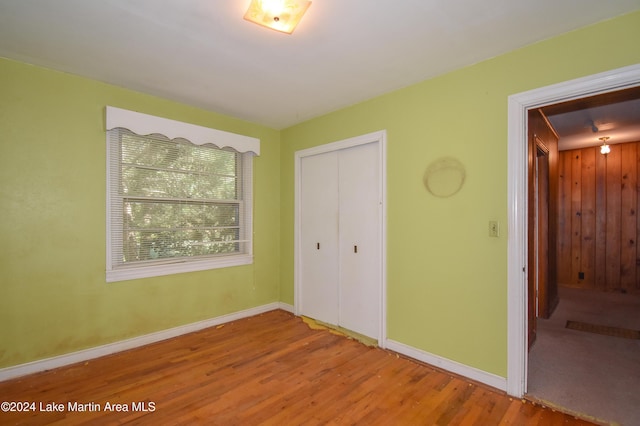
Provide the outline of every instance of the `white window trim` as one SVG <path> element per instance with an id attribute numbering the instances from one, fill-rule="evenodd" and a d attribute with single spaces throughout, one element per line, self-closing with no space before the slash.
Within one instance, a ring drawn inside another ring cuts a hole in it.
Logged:
<path id="1" fill-rule="evenodd" d="M 243 154 L 260 155 L 260 140 L 255 138 L 172 120 L 113 107 L 106 106 L 106 131 L 118 128 L 125 128 L 139 135 L 160 134 L 172 139 L 180 137 L 198 145 L 210 143 L 219 148 L 230 147 Z M 106 263 L 106 281 L 111 282 L 197 271 L 252 264 L 253 260 L 252 243 L 250 244 L 248 253 L 229 255 L 224 255 L 198 260 L 190 260 L 178 259 L 156 264 L 126 266 L 115 269 L 112 268 L 111 243 L 111 194 L 111 167 L 107 151 L 107 190 L 106 240 L 107 244 Z M 243 195 L 243 202 L 248 204 L 248 208 L 252 211 L 252 166 L 243 167 L 243 181 L 246 182 Z M 252 220 L 249 220 L 245 229 L 245 235 L 253 237 Z M 107 132 L 107 150 L 109 142 L 109 136 Z"/>

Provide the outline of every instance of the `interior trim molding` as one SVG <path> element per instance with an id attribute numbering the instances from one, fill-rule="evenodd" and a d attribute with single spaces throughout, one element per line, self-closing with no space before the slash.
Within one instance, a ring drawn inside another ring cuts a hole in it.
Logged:
<path id="1" fill-rule="evenodd" d="M 527 112 L 531 109 L 562 102 L 633 87 L 640 86 L 640 63 L 625 67 L 532 90 L 508 96 L 508 263 L 507 372 L 507 394 L 521 398 L 527 391 L 527 269 L 527 193 Z"/>
<path id="2" fill-rule="evenodd" d="M 14 366 L 0 369 L 0 382 L 23 376 L 90 360 L 123 351 L 143 346 L 234 321 L 279 309 L 292 313 L 296 310 L 293 305 L 282 302 L 275 302 L 265 305 L 177 327 L 83 350 Z M 504 391 L 506 387 L 506 379 L 496 375 L 432 354 L 393 340 L 387 339 L 384 346 L 387 349 L 433 366 Z"/>
<path id="3" fill-rule="evenodd" d="M 62 355 L 0 369 L 0 382 L 26 375 L 85 361 L 146 345 L 215 326 L 279 309 L 292 312 L 293 308 L 291 305 L 279 302 L 272 303 L 197 322 L 160 331 L 124 340 Z"/>
<path id="4" fill-rule="evenodd" d="M 278 302 L 279 308 L 287 312 L 291 313 L 295 315 L 295 308 L 293 305 L 286 303 L 282 302 Z"/>
<path id="5" fill-rule="evenodd" d="M 151 115 L 110 106 L 106 106 L 106 130 L 111 130 L 115 128 L 125 128 L 139 135 L 146 135 L 158 133 L 171 139 L 184 138 L 195 144 L 200 145 L 210 143 L 219 148 L 230 147 L 241 153 L 252 152 L 256 155 L 260 155 L 260 140 L 256 138 L 192 124 Z"/>
<path id="6" fill-rule="evenodd" d="M 503 391 L 505 391 L 507 383 L 505 378 L 499 376 L 485 371 L 456 362 L 404 344 L 393 340 L 388 339 L 386 345 L 387 349 L 409 357 L 433 366 L 450 372 Z"/>

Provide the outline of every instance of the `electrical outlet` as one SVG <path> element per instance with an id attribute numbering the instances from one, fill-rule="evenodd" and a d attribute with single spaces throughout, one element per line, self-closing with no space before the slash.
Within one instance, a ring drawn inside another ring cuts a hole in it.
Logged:
<path id="1" fill-rule="evenodd" d="M 492 237 L 499 237 L 499 222 L 497 221 L 489 221 L 489 236 Z"/>

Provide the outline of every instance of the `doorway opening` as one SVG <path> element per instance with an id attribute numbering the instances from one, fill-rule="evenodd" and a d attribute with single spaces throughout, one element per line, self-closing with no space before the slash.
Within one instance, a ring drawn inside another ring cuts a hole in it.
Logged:
<path id="1" fill-rule="evenodd" d="M 528 255 L 529 228 L 528 209 L 528 150 L 527 111 L 545 106 L 567 101 L 628 88 L 640 86 L 640 64 L 639 64 L 510 96 L 508 103 L 509 118 L 508 139 L 508 195 L 509 217 L 508 258 L 508 346 L 507 393 L 517 397 L 523 397 L 527 390 L 528 368 L 528 270 L 529 266 Z"/>
<path id="2" fill-rule="evenodd" d="M 638 149 L 640 145 L 640 88 L 630 88 L 587 97 L 530 110 L 528 116 L 529 149 L 532 159 L 529 170 L 530 182 L 529 235 L 530 239 L 529 274 L 529 300 L 529 324 L 527 399 L 562 408 L 571 413 L 627 424 L 640 424 L 640 415 L 637 411 L 640 400 L 636 393 L 636 381 L 640 375 L 638 331 L 626 335 L 624 330 L 640 330 L 640 291 L 636 262 L 638 252 L 636 242 L 639 229 L 635 211 L 639 211 L 637 188 L 638 174 Z M 612 140 L 608 154 L 601 154 L 601 138 L 605 135 Z M 545 196 L 546 178 L 552 182 L 552 197 Z M 545 245 L 546 238 L 554 242 Z"/>

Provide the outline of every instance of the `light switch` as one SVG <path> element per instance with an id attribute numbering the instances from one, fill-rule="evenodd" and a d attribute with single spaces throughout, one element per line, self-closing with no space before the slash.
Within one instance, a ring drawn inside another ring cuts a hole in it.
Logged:
<path id="1" fill-rule="evenodd" d="M 492 237 L 499 237 L 499 222 L 497 221 L 489 221 L 489 236 Z"/>

